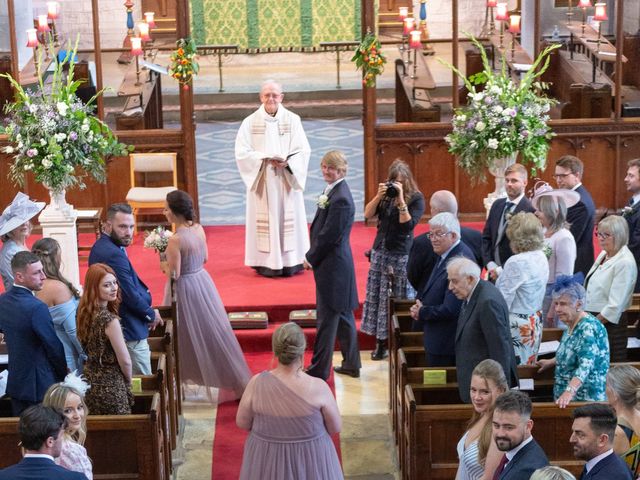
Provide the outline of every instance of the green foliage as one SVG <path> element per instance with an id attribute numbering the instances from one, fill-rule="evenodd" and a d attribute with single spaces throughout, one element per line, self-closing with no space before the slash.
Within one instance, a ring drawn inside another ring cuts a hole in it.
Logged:
<path id="1" fill-rule="evenodd" d="M 376 83 L 376 77 L 384 72 L 384 65 L 387 61 L 385 56 L 381 53 L 381 45 L 376 35 L 368 33 L 357 48 L 354 55 L 351 60 L 356 65 L 356 69 L 361 69 L 363 72 L 363 78 L 362 83 L 367 87 L 375 87 Z"/>

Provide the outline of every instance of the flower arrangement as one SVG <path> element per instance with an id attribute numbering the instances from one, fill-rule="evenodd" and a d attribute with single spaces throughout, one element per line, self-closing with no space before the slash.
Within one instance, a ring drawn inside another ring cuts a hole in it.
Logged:
<path id="1" fill-rule="evenodd" d="M 322 194 L 318 196 L 317 204 L 320 209 L 326 209 L 329 203 L 329 199 L 327 195 L 326 194 Z"/>
<path id="2" fill-rule="evenodd" d="M 474 37 L 470 37 L 471 41 L 480 50 L 484 70 L 466 79 L 454 65 L 441 61 L 463 79 L 468 90 L 468 105 L 456 109 L 452 122 L 454 131 L 445 137 L 449 147 L 449 152 L 457 156 L 457 163 L 474 179 L 485 180 L 485 167 L 491 167 L 496 159 L 504 158 L 520 152 L 524 163 L 529 162 L 533 173 L 538 169 L 544 169 L 549 148 L 549 141 L 553 135 L 548 125 L 550 109 L 557 101 L 542 94 L 549 86 L 537 80 L 547 69 L 550 61 L 549 53 L 559 47 L 558 43 L 547 47 L 536 59 L 519 83 L 515 83 L 507 71 L 506 61 L 503 55 L 501 70 L 496 73 L 492 70 L 486 52 L 481 44 Z M 482 86 L 482 90 L 475 87 Z"/>
<path id="3" fill-rule="evenodd" d="M 195 42 L 192 38 L 189 37 L 180 39 L 176 42 L 177 50 L 171 54 L 171 64 L 169 68 L 170 75 L 182 85 L 185 90 L 189 90 L 189 85 L 194 77 L 199 71 L 199 65 L 195 59 L 197 52 L 197 48 Z"/>
<path id="4" fill-rule="evenodd" d="M 10 169 L 10 177 L 14 183 L 23 186 L 28 172 L 32 173 L 36 180 L 55 192 L 60 192 L 71 187 L 85 188 L 84 178 L 89 175 L 99 182 L 105 183 L 105 157 L 127 155 L 133 148 L 119 142 L 107 125 L 93 115 L 95 99 L 105 91 L 99 91 L 86 105 L 75 95 L 81 81 L 73 81 L 73 75 L 78 41 L 74 48 L 68 49 L 64 60 L 56 62 L 51 84 L 44 86 L 40 70 L 37 71 L 39 83 L 37 91 L 26 90 L 8 74 L 0 74 L 9 81 L 17 94 L 15 103 L 7 103 L 5 110 L 8 115 L 7 124 L 2 130 L 8 135 L 10 144 L 3 151 L 14 156 Z M 62 73 L 68 65 L 68 74 Z"/>
<path id="5" fill-rule="evenodd" d="M 362 84 L 368 87 L 375 87 L 376 83 L 376 77 L 384 72 L 384 65 L 387 61 L 385 56 L 381 53 L 381 45 L 377 37 L 373 33 L 368 33 L 357 48 L 351 61 L 356 63 L 356 69 L 362 69 L 363 73 L 363 77 Z"/>
<path id="6" fill-rule="evenodd" d="M 146 248 L 153 249 L 157 252 L 161 254 L 165 252 L 168 245 L 169 238 L 173 235 L 173 232 L 165 229 L 161 226 L 158 226 L 152 230 L 145 233 L 144 246 Z"/>

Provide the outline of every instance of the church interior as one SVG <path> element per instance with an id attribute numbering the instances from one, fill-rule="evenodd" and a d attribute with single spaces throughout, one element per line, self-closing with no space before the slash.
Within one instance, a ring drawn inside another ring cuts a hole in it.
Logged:
<path id="1" fill-rule="evenodd" d="M 369 265 L 365 255 L 376 235 L 376 223 L 365 220 L 364 209 L 386 179 L 389 166 L 399 157 L 408 164 L 425 199 L 438 190 L 450 190 L 457 198 L 460 223 L 481 230 L 488 212 L 484 199 L 496 188 L 491 174 L 484 183 L 460 168 L 447 143 L 457 109 L 467 104 L 467 86 L 449 67 L 456 67 L 464 77 L 480 74 L 484 68 L 480 52 L 469 39 L 473 35 L 483 46 L 492 68 L 520 81 L 546 46 L 557 45 L 540 80 L 548 85 L 547 95 L 556 100 L 550 110 L 547 168 L 538 168 L 529 180 L 529 190 L 539 180 L 555 185 L 553 163 L 563 155 L 576 155 L 584 164 L 583 183 L 589 187 L 599 217 L 623 208 L 629 199 L 624 179 L 628 161 L 640 157 L 640 0 L 278 0 L 0 0 L 0 74 L 8 74 L 27 91 L 50 83 L 56 60 L 76 49 L 74 80 L 79 81 L 78 95 L 85 103 L 97 93 L 94 115 L 110 127 L 117 139 L 139 153 L 173 154 L 175 186 L 192 196 L 210 248 L 207 268 L 218 287 L 228 313 L 266 310 L 269 326 L 233 326 L 251 369 L 267 369 L 272 365 L 270 335 L 292 312 L 315 309 L 315 288 L 311 273 L 284 279 L 257 278 L 243 263 L 245 189 L 234 160 L 234 142 L 242 120 L 259 107 L 258 93 L 266 80 L 278 81 L 284 89 L 283 105 L 300 116 L 312 148 L 304 197 L 307 219 L 311 224 L 324 183 L 319 161 L 329 149 L 343 150 L 349 161 L 348 180 L 357 209 L 351 236 L 360 305 L 355 315 L 359 325 Z M 333 436 L 345 477 L 350 480 L 421 479 L 454 479 L 458 463 L 455 445 L 470 416 L 469 405 L 461 405 L 452 381 L 429 391 L 422 381 L 425 368 L 422 341 L 410 328 L 409 301 L 390 299 L 388 361 L 370 361 L 375 339 L 359 334 L 363 365 L 359 379 L 332 374 L 330 381 L 343 422 L 341 434 Z M 174 332 L 154 333 L 152 351 L 160 374 L 143 380 L 143 394 L 130 420 L 98 417 L 89 426 L 87 446 L 96 479 L 238 479 L 245 434 L 235 427 L 236 402 L 216 405 L 216 391 L 179 383 Z M 88 267 L 86 252 L 98 234 L 109 204 L 124 201 L 134 180 L 149 188 L 164 184 L 166 173 L 134 173 L 130 156 L 109 157 L 104 182 L 86 179 L 87 189 L 69 188 L 65 200 L 86 215 L 77 219 L 76 278 L 81 280 Z M 536 381 L 536 438 L 547 438 L 548 458 L 578 476 L 582 468 L 564 439 L 571 412 L 555 408 L 549 397 L 554 375 L 538 376 L 532 368 L 519 370 Z M 143 232 L 165 221 L 157 210 L 136 217 L 138 233 L 129 255 L 159 305 L 166 283 L 154 251 L 143 248 Z M 21 186 L 12 181 L 7 114 L 0 111 L 0 207 L 8 206 L 19 190 L 39 201 L 49 202 L 49 190 L 31 174 Z M 384 70 L 367 86 L 351 58 L 367 33 L 377 36 L 385 59 Z M 17 461 L 15 420 L 0 403 L 0 445 L 1 469 Z M 181 39 L 193 40 L 199 69 L 189 78 L 175 78 L 169 68 Z M 7 78 L 0 76 L 0 106 L 14 102 L 17 94 Z M 428 207 L 414 233 L 427 232 L 430 216 Z M 170 304 L 161 310 L 166 319 L 175 319 L 176 307 Z M 0 370 L 5 369 L 6 346 L 0 343 Z M 304 330 L 313 346 L 315 319 Z M 542 341 L 559 340 L 561 332 L 550 332 Z M 334 354 L 334 366 L 341 362 L 339 348 Z M 43 235 L 36 224 L 34 239 Z"/>

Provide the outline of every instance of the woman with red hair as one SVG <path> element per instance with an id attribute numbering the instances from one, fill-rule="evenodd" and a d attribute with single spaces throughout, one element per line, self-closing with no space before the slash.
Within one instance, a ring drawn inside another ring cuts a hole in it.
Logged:
<path id="1" fill-rule="evenodd" d="M 132 378 L 132 363 L 125 342 L 119 318 L 117 314 L 121 300 L 117 281 L 114 271 L 106 264 L 97 263 L 91 266 L 86 273 L 83 294 L 79 304 L 77 313 L 78 337 L 82 344 L 88 357 L 84 369 L 84 375 L 91 386 L 85 397 L 85 402 L 92 414 L 110 415 L 117 414 L 130 414 L 133 403 L 133 395 L 130 390 Z"/>

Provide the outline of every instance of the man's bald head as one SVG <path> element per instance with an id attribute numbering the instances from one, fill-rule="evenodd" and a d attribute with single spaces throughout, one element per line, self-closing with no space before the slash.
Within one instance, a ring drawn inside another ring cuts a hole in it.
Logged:
<path id="1" fill-rule="evenodd" d="M 440 213 L 447 212 L 457 216 L 458 208 L 457 200 L 454 194 L 447 190 L 442 190 L 434 192 L 430 199 L 430 204 L 431 216 L 434 216 Z"/>

